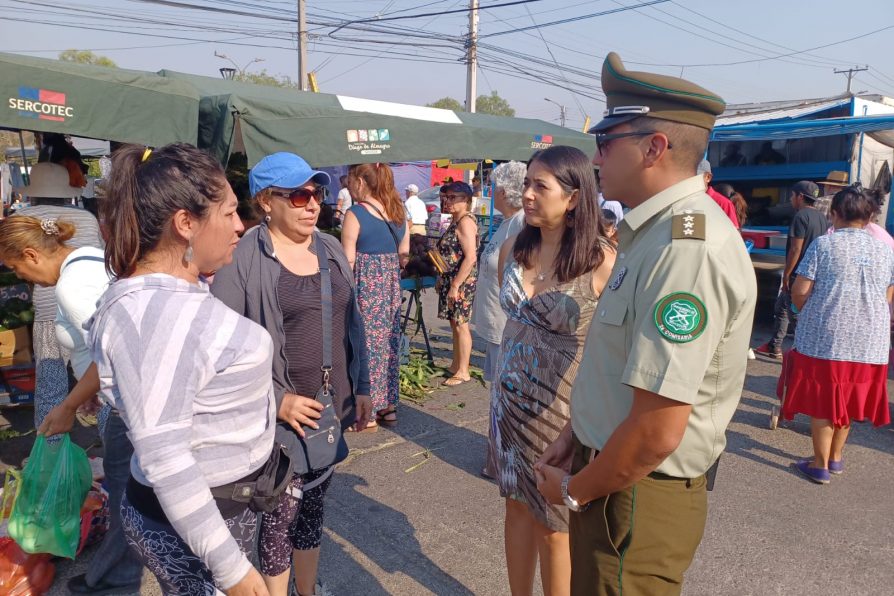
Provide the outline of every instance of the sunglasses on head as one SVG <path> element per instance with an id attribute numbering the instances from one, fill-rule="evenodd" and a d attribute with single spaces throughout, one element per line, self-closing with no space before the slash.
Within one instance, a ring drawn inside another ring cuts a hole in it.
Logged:
<path id="1" fill-rule="evenodd" d="M 294 189 L 282 191 L 271 189 L 269 191 L 271 195 L 288 200 L 293 208 L 304 208 L 310 201 L 313 197 L 319 204 L 325 196 L 325 187 L 316 187 L 312 190 L 301 187 Z"/>

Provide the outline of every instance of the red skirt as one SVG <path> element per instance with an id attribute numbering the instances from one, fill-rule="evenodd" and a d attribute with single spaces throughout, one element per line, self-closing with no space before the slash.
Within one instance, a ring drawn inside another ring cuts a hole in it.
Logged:
<path id="1" fill-rule="evenodd" d="M 782 371 L 777 388 L 777 394 L 783 402 L 781 413 L 786 420 L 791 420 L 797 412 L 814 418 L 830 420 L 835 427 L 846 427 L 853 421 L 869 420 L 875 427 L 890 423 L 887 387 L 887 364 L 870 364 L 820 359 L 807 356 L 793 350 L 785 354 Z"/>

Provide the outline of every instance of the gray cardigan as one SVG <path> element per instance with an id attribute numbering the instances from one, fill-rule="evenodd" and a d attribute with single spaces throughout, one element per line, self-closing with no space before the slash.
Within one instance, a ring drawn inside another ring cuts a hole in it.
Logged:
<path id="1" fill-rule="evenodd" d="M 277 409 L 281 406 L 284 393 L 294 393 L 295 389 L 289 378 L 284 346 L 286 340 L 283 325 L 283 317 L 277 295 L 277 287 L 281 266 L 275 255 L 267 224 L 263 222 L 245 233 L 234 252 L 233 261 L 215 274 L 211 290 L 214 295 L 235 311 L 265 327 L 272 337 L 274 345 L 272 372 Z M 351 312 L 348 318 L 350 352 L 347 359 L 352 389 L 352 396 L 339 396 L 338 413 L 343 425 L 354 422 L 354 399 L 342 400 L 357 395 L 369 395 L 370 389 L 367 348 L 364 327 L 357 304 L 353 273 L 339 241 L 330 235 L 317 232 L 326 246 L 329 260 L 349 283 L 352 290 Z M 333 345 L 339 345 L 338 339 L 333 337 Z M 311 253 L 315 249 L 311 243 Z"/>

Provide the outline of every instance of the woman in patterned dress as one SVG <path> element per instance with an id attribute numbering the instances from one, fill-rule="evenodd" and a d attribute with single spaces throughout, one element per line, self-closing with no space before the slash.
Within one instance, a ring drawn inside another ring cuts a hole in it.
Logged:
<path id="1" fill-rule="evenodd" d="M 447 386 L 455 386 L 471 380 L 469 367 L 472 345 L 470 322 L 478 275 L 477 266 L 478 228 L 475 218 L 471 213 L 473 190 L 467 183 L 455 182 L 447 187 L 443 204 L 444 210 L 452 216 L 451 224 L 438 241 L 437 248 L 449 269 L 440 275 L 437 282 L 439 297 L 438 317 L 449 321 L 452 330 L 453 340 L 452 362 L 448 370 L 452 376 L 443 383 Z"/>
<path id="2" fill-rule="evenodd" d="M 810 245 L 796 273 L 797 277 L 792 287 L 792 303 L 801 311 L 793 349 L 786 356 L 780 381 L 780 395 L 784 391 L 782 416 L 790 421 L 797 412 L 810 416 L 814 456 L 796 463 L 797 469 L 812 482 L 828 484 L 832 475 L 844 472 L 842 452 L 849 433 L 851 420 L 869 420 L 877 427 L 890 422 L 887 389 L 887 374 L 890 345 L 890 305 L 894 296 L 894 252 L 865 229 L 875 213 L 880 191 L 851 186 L 837 193 L 832 200 L 830 212 L 835 232 L 818 238 Z"/>
<path id="3" fill-rule="evenodd" d="M 396 190 L 391 169 L 387 164 L 359 164 L 349 168 L 347 184 L 355 203 L 345 215 L 341 238 L 346 256 L 354 271 L 358 304 L 364 320 L 369 359 L 369 371 L 372 406 L 377 421 L 370 421 L 368 428 L 374 429 L 377 423 L 394 424 L 397 420 L 396 408 L 399 398 L 399 352 L 400 330 L 399 318 L 401 301 L 400 280 L 400 269 L 409 259 L 409 225 L 403 204 Z"/>
<path id="4" fill-rule="evenodd" d="M 508 240 L 501 249 L 500 268 L 502 272 L 501 305 L 507 316 L 502 345 L 502 367 L 498 381 L 492 386 L 495 393 L 490 439 L 497 458 L 497 479 L 502 497 L 506 497 L 505 546 L 511 594 L 532 594 L 535 567 L 539 558 L 543 592 L 548 596 L 569 595 L 571 571 L 566 508 L 548 504 L 537 490 L 533 465 L 569 421 L 571 391 L 582 357 L 584 344 L 597 301 L 615 261 L 614 250 L 605 235 L 592 166 L 584 153 L 570 147 L 556 146 L 535 154 L 528 166 L 523 197 L 526 225 L 516 238 Z"/>

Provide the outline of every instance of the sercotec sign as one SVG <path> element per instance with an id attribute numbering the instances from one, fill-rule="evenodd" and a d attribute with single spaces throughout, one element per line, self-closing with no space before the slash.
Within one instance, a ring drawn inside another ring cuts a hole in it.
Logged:
<path id="1" fill-rule="evenodd" d="M 19 98 L 12 97 L 8 98 L 8 108 L 18 111 L 20 116 L 60 122 L 64 122 L 66 118 L 74 118 L 74 110 L 72 106 L 66 105 L 66 97 L 65 93 L 44 89 L 24 87 L 19 87 Z"/>

